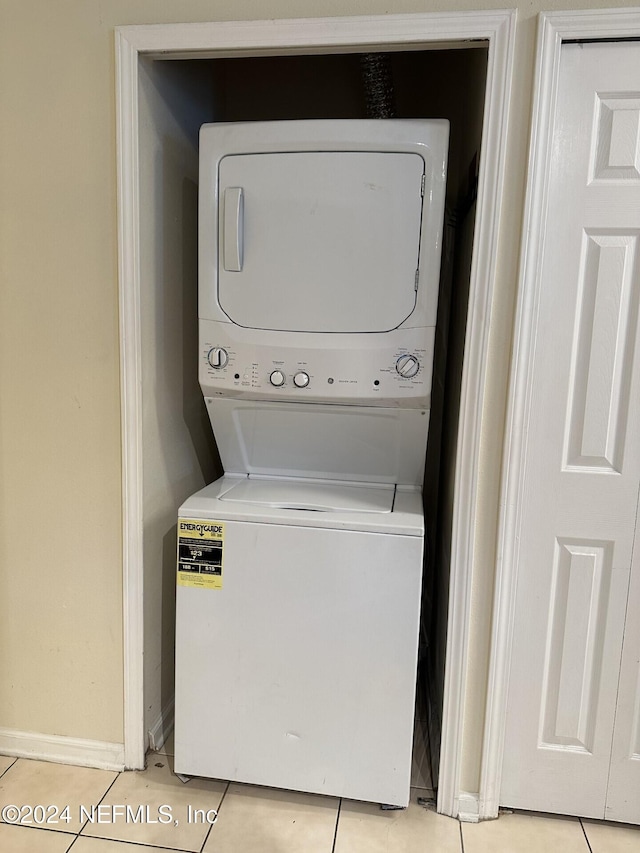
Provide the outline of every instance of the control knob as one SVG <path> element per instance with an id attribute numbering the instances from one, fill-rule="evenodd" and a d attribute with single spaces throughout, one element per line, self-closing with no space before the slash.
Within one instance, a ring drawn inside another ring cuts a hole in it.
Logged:
<path id="1" fill-rule="evenodd" d="M 409 354 L 403 355 L 396 361 L 396 370 L 399 375 L 404 378 L 411 378 L 415 377 L 419 370 L 420 364 L 416 356 Z"/>
<path id="2" fill-rule="evenodd" d="M 300 371 L 294 375 L 293 380 L 296 387 L 301 388 L 308 386 L 310 379 L 309 375 L 305 371 Z"/>
<path id="3" fill-rule="evenodd" d="M 222 369 L 228 364 L 229 358 L 227 351 L 221 347 L 213 347 L 208 353 L 207 357 L 209 365 L 215 369 Z"/>
<path id="4" fill-rule="evenodd" d="M 270 375 L 269 379 L 272 385 L 276 387 L 281 387 L 285 382 L 285 377 L 281 370 L 274 370 Z"/>

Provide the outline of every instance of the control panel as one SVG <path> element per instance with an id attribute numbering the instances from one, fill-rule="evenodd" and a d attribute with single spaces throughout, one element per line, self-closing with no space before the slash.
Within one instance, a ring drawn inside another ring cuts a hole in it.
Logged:
<path id="1" fill-rule="evenodd" d="M 306 336 L 300 347 L 256 341 L 255 331 L 251 339 L 243 340 L 244 329 L 229 324 L 200 320 L 200 382 L 205 398 L 217 396 L 291 401 L 328 402 L 410 407 L 421 408 L 429 405 L 435 328 L 406 329 L 384 334 L 384 341 L 377 335 L 359 335 L 357 341 L 341 339 L 334 334 L 324 347 L 322 337 Z M 298 335 L 283 336 L 289 341 Z"/>

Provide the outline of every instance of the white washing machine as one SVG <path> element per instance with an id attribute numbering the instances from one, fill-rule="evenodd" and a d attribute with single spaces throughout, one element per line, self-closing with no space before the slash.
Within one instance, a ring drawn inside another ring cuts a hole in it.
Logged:
<path id="1" fill-rule="evenodd" d="M 201 130 L 199 254 L 200 381 L 226 475 L 189 498 L 179 510 L 176 634 L 176 712 L 175 767 L 177 772 L 406 806 L 409 794 L 424 532 L 421 490 L 428 427 L 448 130 L 446 121 L 313 121 L 207 125 Z"/>

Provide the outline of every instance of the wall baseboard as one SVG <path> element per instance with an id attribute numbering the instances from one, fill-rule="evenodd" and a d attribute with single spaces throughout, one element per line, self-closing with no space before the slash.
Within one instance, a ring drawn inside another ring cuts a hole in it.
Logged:
<path id="1" fill-rule="evenodd" d="M 162 709 L 156 720 L 149 730 L 148 735 L 148 745 L 150 750 L 155 751 L 159 751 L 164 745 L 167 739 L 173 730 L 174 724 L 174 698 L 172 697 Z"/>
<path id="2" fill-rule="evenodd" d="M 120 771 L 124 770 L 124 744 L 29 732 L 0 728 L 0 753 L 5 755 L 94 768 Z"/>

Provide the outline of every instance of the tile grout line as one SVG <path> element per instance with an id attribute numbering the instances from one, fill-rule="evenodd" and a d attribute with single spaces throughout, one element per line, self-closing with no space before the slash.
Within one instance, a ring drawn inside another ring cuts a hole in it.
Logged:
<path id="1" fill-rule="evenodd" d="M 343 801 L 342 796 L 339 800 L 338 805 L 335 824 L 334 835 L 332 844 L 331 853 L 334 853 L 337 839 L 339 821 L 340 817 L 342 804 Z"/>
<path id="2" fill-rule="evenodd" d="M 73 839 L 70 845 L 64 853 L 68 853 L 75 844 L 87 821 L 85 822 L 78 831 L 53 830 L 49 829 L 45 826 L 26 826 L 25 828 L 58 833 L 62 835 L 73 835 Z M 98 806 L 101 803 L 108 793 L 111 788 L 119 777 L 120 773 L 118 772 L 98 802 Z M 0 779 L 16 764 L 20 757 L 15 757 L 11 765 L 5 769 L 1 775 L 0 773 Z M 5 825 L 9 826 L 15 824 L 9 824 L 2 822 Z M 63 765 L 67 767 L 72 765 Z"/>
<path id="3" fill-rule="evenodd" d="M 216 819 L 213 824 L 211 824 L 206 834 L 200 849 L 200 853 L 203 853 L 205 847 L 207 843 L 209 837 L 219 817 L 219 814 L 230 787 L 231 782 L 227 780 L 225 789 L 216 810 L 217 814 Z"/>
<path id="4" fill-rule="evenodd" d="M 170 851 L 177 853 L 194 853 L 190 851 L 183 848 L 169 847 L 164 843 L 161 848 L 156 844 L 149 842 L 132 841 L 104 836 L 84 836 L 83 834 L 82 838 L 95 838 L 99 840 L 104 840 L 113 843 L 134 845 L 143 848 L 155 848 Z M 107 796 L 109 792 L 116 782 L 124 772 L 145 772 L 143 771 L 121 771 L 111 783 L 97 804 L 98 807 Z M 69 853 L 79 837 L 82 831 L 87 825 L 88 820 L 77 833 L 73 842 L 66 852 Z M 217 808 L 218 812 L 226 796 L 230 783 L 226 782 L 226 787 L 219 804 Z M 209 834 L 214 824 L 212 824 L 209 828 L 202 846 L 199 853 L 201 853 L 208 839 Z M 145 756 L 145 770 L 147 769 L 148 763 Z"/>
<path id="5" fill-rule="evenodd" d="M 465 853 L 464 846 L 463 829 L 462 825 L 462 821 L 458 820 L 459 829 L 460 837 L 460 845 L 461 853 Z"/>
<path id="6" fill-rule="evenodd" d="M 70 831 L 50 829 L 44 826 L 12 824 L 4 823 L 1 825 L 10 826 L 21 826 L 21 828 L 28 830 L 44 832 L 57 836 L 68 836 L 71 840 L 70 846 L 66 849 L 65 853 L 69 853 L 81 836 L 77 833 Z M 125 841 L 121 839 L 115 839 L 99 836 L 95 836 L 96 840 L 105 840 L 113 843 L 134 845 L 146 849 L 150 847 L 170 851 L 173 853 L 192 853 L 182 848 L 166 847 L 166 844 L 161 848 L 152 843 L 148 842 Z M 82 836 L 83 839 L 88 838 L 94 838 L 94 836 Z"/>
<path id="7" fill-rule="evenodd" d="M 194 853 L 184 848 L 167 847 L 165 844 L 161 847 L 154 843 L 149 842 L 127 841 L 121 839 L 109 838 L 101 836 L 82 836 L 83 839 L 90 839 L 94 838 L 99 841 L 107 841 L 111 844 L 115 844 L 137 846 L 144 850 L 155 849 L 165 851 L 171 851 L 171 853 Z M 76 835 L 72 844 L 65 853 L 69 853 L 80 836 Z"/>
<path id="8" fill-rule="evenodd" d="M 76 833 L 69 847 L 67 848 L 66 853 L 70 853 L 70 852 L 76 843 L 79 837 L 79 833 Z"/>
<path id="9" fill-rule="evenodd" d="M 58 830 L 50 829 L 46 826 L 27 824 L 13 823 L 9 823 L 2 821 L 4 822 L 0 822 L 0 826 L 15 826 L 27 830 L 32 830 L 36 831 L 54 833 L 57 835 L 66 835 L 73 838 L 75 842 L 77 834 L 72 831 Z"/>
<path id="10" fill-rule="evenodd" d="M 14 766 L 18 759 L 17 755 L 16 757 L 13 757 L 13 762 L 0 773 L 0 779 Z M 13 756 L 1 756 L 10 758 Z"/>
<path id="11" fill-rule="evenodd" d="M 578 819 L 580 823 L 587 846 L 590 853 L 593 853 L 593 851 L 586 831 L 582 818 L 578 818 Z"/>
<path id="12" fill-rule="evenodd" d="M 97 803 L 95 807 L 100 806 L 111 789 L 119 778 L 122 772 L 126 771 L 122 771 L 118 772 L 102 796 Z M 88 817 L 75 835 L 79 836 L 88 823 Z"/>

